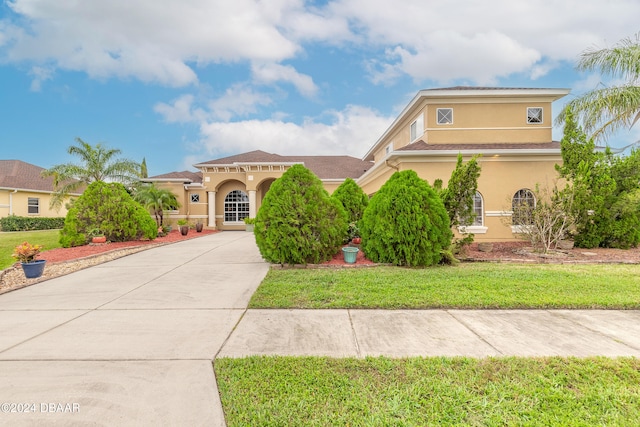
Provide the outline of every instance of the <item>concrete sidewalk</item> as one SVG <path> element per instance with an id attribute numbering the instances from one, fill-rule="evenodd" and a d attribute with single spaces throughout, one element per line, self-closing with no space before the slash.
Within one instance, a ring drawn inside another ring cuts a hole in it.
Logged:
<path id="1" fill-rule="evenodd" d="M 276 355 L 354 357 L 379 356 L 399 357 L 422 356 L 466 356 L 477 357 L 500 356 L 628 356 L 640 356 L 640 310 L 595 310 L 248 310 L 217 357 L 242 357 L 250 355 Z"/>
<path id="2" fill-rule="evenodd" d="M 268 265 L 262 261 L 251 233 L 228 231 L 152 249 L 0 296 L 0 405 L 0 425 L 29 425 L 58 423 L 62 425 L 190 425 L 224 426 L 224 420 L 211 362 L 244 312 L 250 297 L 268 270 Z"/>
<path id="3" fill-rule="evenodd" d="M 257 249 L 252 233 L 224 232 L 152 249 L 0 296 L 0 425 L 155 425 L 224 426 L 224 419 L 212 366 L 214 357 L 241 357 L 251 355 L 323 355 L 341 357 L 392 356 L 570 356 L 640 356 L 640 311 L 556 310 L 246 310 L 248 301 L 268 270 Z"/>

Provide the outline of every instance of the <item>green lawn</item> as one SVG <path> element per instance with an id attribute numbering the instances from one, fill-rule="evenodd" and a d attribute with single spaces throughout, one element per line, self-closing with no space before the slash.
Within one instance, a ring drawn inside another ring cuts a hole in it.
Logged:
<path id="1" fill-rule="evenodd" d="M 491 358 L 483 359 L 461 358 L 421 358 L 399 359 L 378 358 L 354 359 L 271 357 L 251 357 L 242 359 L 217 359 L 214 364 L 215 372 L 228 426 L 415 426 L 470 425 L 590 426 L 594 425 L 621 426 L 640 425 L 640 358 Z"/>
<path id="2" fill-rule="evenodd" d="M 534 264 L 464 263 L 456 267 L 436 267 L 424 269 L 412 269 L 392 267 L 380 267 L 349 269 L 271 269 L 249 303 L 249 308 L 372 308 L 395 309 L 461 308 L 466 309 L 489 308 L 584 308 L 635 309 L 640 308 L 640 265 L 616 264 Z"/>
<path id="3" fill-rule="evenodd" d="M 22 242 L 27 241 L 32 244 L 44 245 L 43 251 L 60 247 L 59 241 L 60 231 L 58 230 L 43 230 L 41 231 L 13 232 L 0 232 L 0 270 L 7 268 L 16 262 L 12 255 L 14 248 Z"/>

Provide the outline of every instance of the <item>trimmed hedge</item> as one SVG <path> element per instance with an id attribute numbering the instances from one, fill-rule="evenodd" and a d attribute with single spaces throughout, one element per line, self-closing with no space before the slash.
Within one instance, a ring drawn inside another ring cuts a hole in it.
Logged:
<path id="1" fill-rule="evenodd" d="M 65 219 L 64 217 L 24 217 L 13 215 L 7 216 L 9 217 L 0 218 L 0 230 L 7 232 L 12 231 L 23 231 L 44 230 L 59 229 L 63 228 Z"/>

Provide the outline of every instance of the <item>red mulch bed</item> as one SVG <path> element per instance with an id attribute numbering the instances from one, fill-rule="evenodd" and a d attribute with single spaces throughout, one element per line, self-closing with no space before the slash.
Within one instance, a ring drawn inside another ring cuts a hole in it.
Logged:
<path id="1" fill-rule="evenodd" d="M 549 262 L 640 263 L 640 248 L 634 248 L 630 250 L 598 248 L 589 249 L 575 248 L 569 250 L 559 251 L 544 255 L 532 251 L 527 242 L 517 241 L 513 242 L 494 242 L 492 252 L 482 252 L 478 250 L 478 244 L 474 243 L 467 248 L 465 260 L 474 261 L 534 262 L 544 263 Z M 58 248 L 42 252 L 40 258 L 53 263 L 78 259 L 115 250 L 151 245 L 177 242 L 207 235 L 218 232 L 217 230 L 205 230 L 200 233 L 190 230 L 187 236 L 182 236 L 178 230 L 174 230 L 164 236 L 151 241 L 147 240 L 98 244 L 92 244 L 70 248 Z M 337 253 L 331 260 L 322 264 L 329 266 L 368 266 L 376 264 L 366 258 L 361 249 L 357 255 L 355 264 L 346 264 L 342 252 Z"/>
<path id="2" fill-rule="evenodd" d="M 333 259 L 322 264 L 322 265 L 341 266 L 346 266 L 369 265 L 374 265 L 376 264 L 366 258 L 362 250 L 359 250 L 356 256 L 356 260 L 355 264 L 349 264 L 344 261 L 344 257 L 342 251 L 341 251 L 333 257 Z M 352 245 L 358 247 L 359 249 L 359 245 Z M 348 244 L 344 246 L 349 246 Z"/>
<path id="3" fill-rule="evenodd" d="M 165 236 L 156 238 L 155 240 L 145 240 L 121 242 L 109 242 L 102 244 L 91 244 L 68 248 L 59 248 L 43 251 L 39 257 L 53 263 L 78 259 L 111 251 L 116 250 L 149 245 L 154 245 L 175 242 L 205 236 L 219 231 L 206 229 L 199 233 L 194 230 L 190 230 L 186 236 L 182 236 L 178 230 L 173 230 Z"/>

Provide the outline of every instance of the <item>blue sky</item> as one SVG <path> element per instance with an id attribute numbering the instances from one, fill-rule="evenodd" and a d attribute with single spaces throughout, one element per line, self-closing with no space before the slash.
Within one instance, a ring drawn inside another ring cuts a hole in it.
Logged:
<path id="1" fill-rule="evenodd" d="M 581 51 L 591 46 L 606 47 L 639 31 L 640 2 L 636 0 L 495 0 L 491 1 L 359 0 L 315 1 L 289 0 L 0 0 L 0 158 L 22 160 L 45 168 L 75 160 L 65 152 L 76 137 L 122 150 L 123 156 L 140 162 L 145 157 L 151 175 L 189 169 L 195 163 L 257 149 L 284 155 L 347 154 L 361 158 L 418 90 L 459 85 L 570 88 L 573 92 L 554 106 L 556 114 L 565 101 L 603 82 L 601 76 L 576 73 L 573 66 Z M 620 147 L 640 138 L 640 131 L 635 128 L 610 138 L 609 145 Z M 561 138 L 560 128 L 553 135 Z"/>

